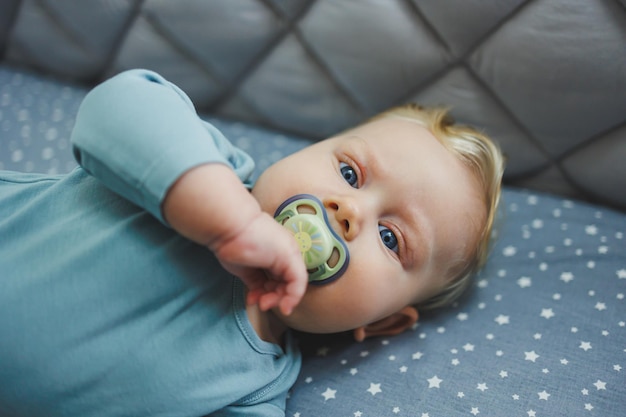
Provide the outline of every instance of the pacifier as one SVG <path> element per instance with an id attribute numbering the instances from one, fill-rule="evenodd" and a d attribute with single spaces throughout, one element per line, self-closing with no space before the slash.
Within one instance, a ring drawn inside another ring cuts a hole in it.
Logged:
<path id="1" fill-rule="evenodd" d="M 304 194 L 299 194 L 288 199 L 279 206 L 275 213 L 274 218 L 292 233 L 298 244 L 309 275 L 309 282 L 313 284 L 325 284 L 337 279 L 344 273 L 348 266 L 349 260 L 349 254 L 347 246 L 332 228 L 329 223 L 327 213 L 321 202 L 314 195 Z"/>

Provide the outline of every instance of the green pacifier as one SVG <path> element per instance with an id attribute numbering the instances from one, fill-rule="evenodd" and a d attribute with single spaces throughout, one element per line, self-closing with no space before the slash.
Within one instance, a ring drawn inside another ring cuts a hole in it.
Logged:
<path id="1" fill-rule="evenodd" d="M 349 253 L 346 245 L 330 226 L 326 211 L 321 203 L 316 197 L 306 194 L 292 196 L 277 209 L 274 218 L 292 233 L 298 244 L 309 275 L 309 282 L 316 284 L 328 283 L 340 277 L 346 271 L 349 261 Z"/>

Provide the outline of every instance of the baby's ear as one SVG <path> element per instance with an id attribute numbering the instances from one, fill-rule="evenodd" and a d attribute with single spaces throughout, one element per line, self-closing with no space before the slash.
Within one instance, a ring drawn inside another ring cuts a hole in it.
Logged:
<path id="1" fill-rule="evenodd" d="M 391 335 L 396 335 L 411 327 L 417 322 L 419 315 L 417 309 L 411 306 L 407 306 L 399 311 L 385 318 L 362 327 L 357 328 L 353 332 L 355 340 L 360 342 L 369 337 Z"/>

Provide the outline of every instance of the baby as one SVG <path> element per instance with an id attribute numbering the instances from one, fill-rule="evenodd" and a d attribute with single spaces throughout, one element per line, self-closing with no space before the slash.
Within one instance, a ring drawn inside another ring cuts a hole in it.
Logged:
<path id="1" fill-rule="evenodd" d="M 289 328 L 314 333 L 353 331 L 356 339 L 402 332 L 416 323 L 419 308 L 431 308 L 451 302 L 467 287 L 470 277 L 484 262 L 500 190 L 503 159 L 491 140 L 471 129 L 451 124 L 442 110 L 408 106 L 392 109 L 359 126 L 308 147 L 270 166 L 253 186 L 249 181 L 253 166 L 250 157 L 230 144 L 219 131 L 199 118 L 186 94 L 152 71 L 126 71 L 92 90 L 81 106 L 71 140 L 80 167 L 64 177 L 0 172 L 0 410 L 10 416 L 231 416 L 244 415 L 283 416 L 287 392 L 296 379 L 301 359 Z M 284 202 L 301 193 L 317 197 L 331 229 L 350 254 L 346 270 L 330 283 L 308 285 L 308 273 L 294 236 L 273 217 Z"/>

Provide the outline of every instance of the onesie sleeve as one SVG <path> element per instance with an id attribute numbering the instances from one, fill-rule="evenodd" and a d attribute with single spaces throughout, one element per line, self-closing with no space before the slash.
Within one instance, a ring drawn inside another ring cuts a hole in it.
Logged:
<path id="1" fill-rule="evenodd" d="M 143 208 L 165 223 L 161 210 L 161 204 L 168 190 L 181 175 L 193 167 L 207 163 L 221 163 L 231 167 L 247 187 L 251 186 L 250 177 L 254 168 L 253 160 L 245 153 L 231 144 L 218 129 L 199 118 L 189 97 L 180 89 L 156 73 L 146 70 L 131 70 L 122 73 L 101 84 L 88 93 L 80 106 L 71 138 L 74 154 L 81 167 L 115 192 Z"/>

